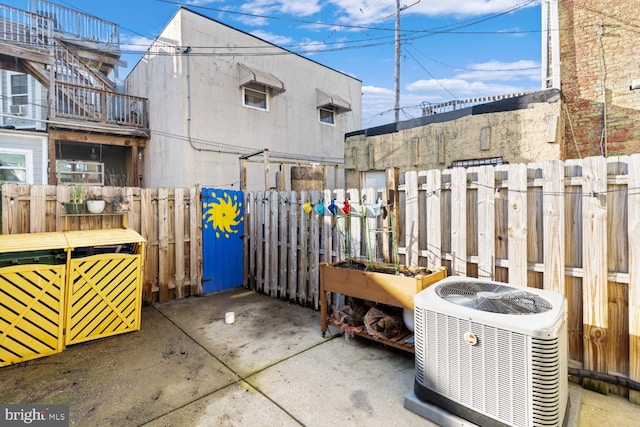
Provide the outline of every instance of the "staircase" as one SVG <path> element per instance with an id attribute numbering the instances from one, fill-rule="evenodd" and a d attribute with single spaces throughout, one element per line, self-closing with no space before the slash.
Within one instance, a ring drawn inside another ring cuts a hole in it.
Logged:
<path id="1" fill-rule="evenodd" d="M 13 57 L 17 63 L 17 69 L 30 74 L 50 90 L 49 120 L 57 125 L 66 123 L 71 127 L 79 121 L 95 123 L 103 131 L 111 129 L 119 134 L 148 135 L 148 128 L 146 120 L 146 99 L 117 93 L 115 82 L 110 79 L 109 75 L 117 76 L 117 66 L 122 64 L 120 60 L 119 25 L 89 15 L 42 0 L 31 0 L 30 11 L 25 11 L 0 4 L 0 56 Z"/>

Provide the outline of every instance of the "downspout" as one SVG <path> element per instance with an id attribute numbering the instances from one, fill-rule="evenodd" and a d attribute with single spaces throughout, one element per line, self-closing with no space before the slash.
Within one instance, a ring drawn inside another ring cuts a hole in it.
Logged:
<path id="1" fill-rule="evenodd" d="M 181 52 L 186 55 L 187 63 L 187 72 L 186 76 L 187 82 L 187 136 L 189 143 L 192 148 L 196 150 L 201 151 L 201 149 L 195 147 L 192 140 L 191 129 L 191 92 L 190 69 L 190 56 L 191 48 L 192 47 L 188 46 Z"/>

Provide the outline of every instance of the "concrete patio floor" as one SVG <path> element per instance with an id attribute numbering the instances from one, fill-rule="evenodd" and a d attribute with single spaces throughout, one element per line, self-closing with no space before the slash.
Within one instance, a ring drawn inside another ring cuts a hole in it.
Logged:
<path id="1" fill-rule="evenodd" d="M 142 308 L 142 330 L 66 348 L 62 353 L 0 369 L 0 404 L 69 404 L 70 424 L 82 426 L 278 426 L 426 426 L 435 425 L 403 407 L 404 396 L 413 389 L 414 367 L 413 355 L 360 338 L 346 339 L 320 336 L 319 312 L 238 288 L 229 291 Z M 571 384 L 571 391 L 581 396 L 575 426 L 634 426 L 640 418 L 640 408 L 621 397 L 600 395 Z M 223 317 L 227 311 L 235 311 L 236 323 L 226 324 Z"/>

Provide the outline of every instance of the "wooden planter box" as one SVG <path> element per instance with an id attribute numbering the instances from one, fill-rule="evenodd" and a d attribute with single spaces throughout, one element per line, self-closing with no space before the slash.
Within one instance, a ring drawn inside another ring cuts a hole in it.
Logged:
<path id="1" fill-rule="evenodd" d="M 446 267 L 440 267 L 412 277 L 395 274 L 396 266 L 379 263 L 366 263 L 372 271 L 368 271 L 340 266 L 342 263 L 327 264 L 327 263 L 320 264 L 320 303 L 321 329 L 323 337 L 328 328 L 328 307 L 327 292 L 331 292 L 391 306 L 399 307 L 414 310 L 414 296 L 427 287 L 447 277 Z M 404 340 L 377 340 L 405 350 L 413 351 L 413 346 L 407 347 L 400 342 Z M 418 267 L 399 266 L 400 271 L 414 272 L 418 270 L 425 270 Z M 383 273 L 376 270 L 389 269 L 390 273 Z M 374 339 L 365 332 L 363 336 Z M 352 263 L 361 263 L 356 260 Z"/>

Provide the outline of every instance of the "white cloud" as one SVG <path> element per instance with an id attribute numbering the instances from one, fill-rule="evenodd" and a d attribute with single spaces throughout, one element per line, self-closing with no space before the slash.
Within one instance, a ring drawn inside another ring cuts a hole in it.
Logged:
<path id="1" fill-rule="evenodd" d="M 208 0 L 186 0 L 184 3 L 185 5 L 190 6 L 202 6 L 214 3 L 216 3 L 216 1 Z"/>
<path id="2" fill-rule="evenodd" d="M 525 79 L 539 82 L 541 70 L 540 64 L 534 61 L 528 60 L 521 60 L 509 63 L 498 61 L 490 61 L 483 63 L 472 65 L 469 70 L 466 70 L 456 75 L 456 78 L 470 80 L 495 81 L 511 81 Z"/>
<path id="3" fill-rule="evenodd" d="M 534 89 L 520 86 L 509 85 L 478 81 L 470 81 L 462 79 L 452 78 L 454 79 L 440 79 L 418 80 L 407 85 L 406 89 L 411 92 L 421 92 L 425 94 L 421 97 L 423 102 L 442 102 L 454 99 L 461 99 L 475 97 L 498 95 L 523 92 Z"/>
<path id="4" fill-rule="evenodd" d="M 153 41 L 153 39 L 141 36 L 131 36 L 127 34 L 120 34 L 120 47 L 123 52 L 142 52 L 146 51 Z"/>
<path id="5" fill-rule="evenodd" d="M 272 16 L 280 13 L 303 17 L 312 15 L 316 13 L 320 12 L 321 8 L 317 0 L 292 1 L 282 0 L 253 0 L 244 3 L 240 7 L 241 11 L 249 14 L 267 16 Z M 257 17 L 253 18 L 246 16 L 245 20 L 254 20 L 258 22 L 264 21 L 264 18 Z"/>
<path id="6" fill-rule="evenodd" d="M 310 55 L 326 50 L 327 46 L 323 41 L 317 41 L 309 39 L 306 39 L 297 45 L 296 50 L 303 54 Z"/>
<path id="7" fill-rule="evenodd" d="M 257 37 L 279 46 L 283 46 L 289 44 L 291 44 L 292 40 L 291 38 L 286 36 L 282 36 L 268 32 L 260 30 L 256 30 L 251 32 L 251 34 Z"/>
<path id="8" fill-rule="evenodd" d="M 524 0 L 460 0 L 452 2 L 446 1 L 433 1 L 425 0 L 413 5 L 414 1 L 408 0 L 401 2 L 401 6 L 410 5 L 402 14 L 416 14 L 434 17 L 451 16 L 465 17 L 492 14 L 507 11 L 519 6 L 530 7 L 537 6 L 538 0 L 532 0 L 528 3 Z M 361 24 L 378 22 L 392 18 L 395 14 L 395 2 L 387 0 L 328 0 L 347 16 L 340 19 L 342 23 Z"/>

